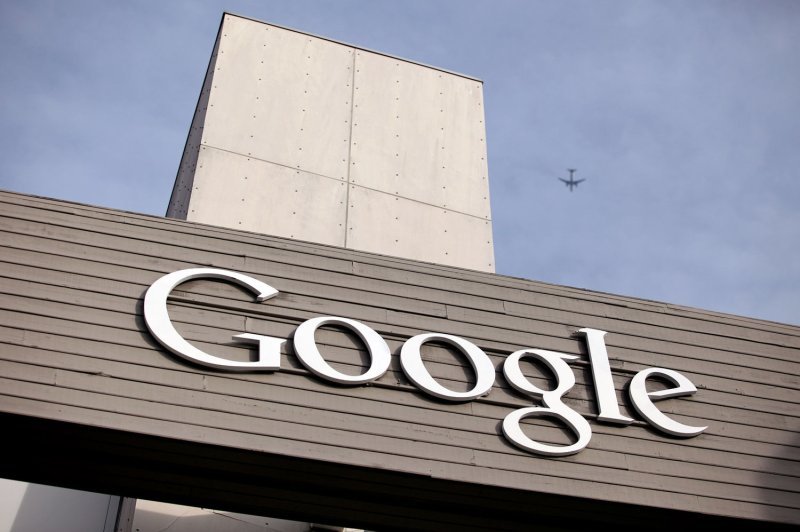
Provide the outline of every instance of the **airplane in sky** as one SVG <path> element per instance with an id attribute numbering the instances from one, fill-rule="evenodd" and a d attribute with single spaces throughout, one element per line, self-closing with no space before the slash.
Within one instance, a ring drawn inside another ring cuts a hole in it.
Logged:
<path id="1" fill-rule="evenodd" d="M 573 188 L 578 186 L 577 185 L 582 182 L 586 180 L 584 179 L 574 180 L 573 175 L 576 169 L 568 169 L 569 173 L 570 173 L 569 180 L 561 178 L 558 179 L 565 183 L 567 187 L 569 187 L 570 192 L 572 192 Z"/>

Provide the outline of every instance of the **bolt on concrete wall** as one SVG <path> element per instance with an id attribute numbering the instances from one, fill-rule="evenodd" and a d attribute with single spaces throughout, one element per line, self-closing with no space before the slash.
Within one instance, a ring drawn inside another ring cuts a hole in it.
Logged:
<path id="1" fill-rule="evenodd" d="M 494 272 L 494 260 L 481 81 L 237 16 L 226 14 L 223 18 L 167 214 L 183 219 L 429 262 Z"/>

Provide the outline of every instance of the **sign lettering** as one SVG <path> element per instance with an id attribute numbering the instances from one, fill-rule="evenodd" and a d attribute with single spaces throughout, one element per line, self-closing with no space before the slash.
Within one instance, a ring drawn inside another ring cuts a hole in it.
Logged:
<path id="1" fill-rule="evenodd" d="M 504 377 L 515 390 L 534 399 L 543 405 L 517 409 L 506 416 L 502 423 L 502 434 L 516 446 L 529 452 L 547 456 L 564 456 L 578 453 L 588 445 L 592 434 L 591 426 L 582 415 L 564 403 L 562 397 L 576 384 L 575 376 L 567 361 L 579 358 L 574 355 L 532 348 L 515 351 L 504 360 L 502 368 Z M 389 368 L 391 352 L 384 339 L 369 326 L 349 318 L 326 316 L 309 319 L 298 326 L 293 336 L 294 350 L 302 364 L 319 378 L 344 385 L 366 384 L 380 378 Z M 144 297 L 144 315 L 146 324 L 153 337 L 169 351 L 191 362 L 218 370 L 233 371 L 280 371 L 281 346 L 288 340 L 249 333 L 234 335 L 235 340 L 258 346 L 257 361 L 240 362 L 218 357 L 200 350 L 182 338 L 170 321 L 167 308 L 168 295 L 181 283 L 195 279 L 218 279 L 239 284 L 255 294 L 257 301 L 263 302 L 277 295 L 278 290 L 245 274 L 214 268 L 193 268 L 170 273 L 160 278 L 149 287 Z M 496 369 L 484 351 L 474 344 L 457 336 L 434 332 L 416 335 L 405 342 L 400 351 L 401 368 L 412 383 L 423 392 L 444 400 L 458 402 L 470 401 L 489 394 L 494 384 Z M 691 426 L 672 420 L 654 405 L 654 401 L 693 394 L 698 390 L 690 380 L 676 371 L 662 368 L 647 368 L 637 373 L 630 381 L 629 397 L 637 413 L 653 427 L 671 436 L 694 437 L 708 428 Z M 628 426 L 634 420 L 620 413 L 604 338 L 607 332 L 583 327 L 577 331 L 586 339 L 599 413 L 597 421 Z M 316 344 L 315 333 L 322 325 L 337 325 L 356 333 L 370 354 L 370 365 L 364 373 L 354 376 L 341 373 L 327 363 Z M 476 384 L 467 392 L 457 392 L 444 387 L 433 378 L 422 359 L 421 348 L 427 342 L 443 343 L 455 348 L 468 359 L 476 375 Z M 521 428 L 521 420 L 530 417 L 548 417 L 560 420 L 576 437 L 576 441 L 568 445 L 549 445 L 531 439 Z M 527 358 L 540 361 L 554 374 L 556 384 L 553 390 L 542 390 L 527 379 L 520 368 L 520 362 Z M 674 387 L 648 393 L 645 382 L 652 377 L 670 382 Z"/>

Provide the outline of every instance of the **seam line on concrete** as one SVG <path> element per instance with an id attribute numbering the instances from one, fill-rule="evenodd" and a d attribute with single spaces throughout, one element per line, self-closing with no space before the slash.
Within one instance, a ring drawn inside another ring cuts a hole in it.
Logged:
<path id="1" fill-rule="evenodd" d="M 244 157 L 293 170 L 335 181 L 343 182 L 342 179 L 332 177 L 307 170 L 259 158 L 252 155 L 244 154 L 230 150 L 213 146 L 206 144 L 202 144 L 207 148 L 216 150 Z M 419 204 L 429 206 L 488 222 L 492 221 L 491 217 L 485 217 L 430 203 L 421 201 L 411 198 L 400 196 L 404 199 Z M 353 186 L 383 194 L 393 197 L 398 197 L 397 195 L 377 189 L 356 184 L 347 183 L 349 191 L 349 186 Z"/>
<path id="2" fill-rule="evenodd" d="M 356 50 L 351 48 L 352 57 L 351 70 L 351 87 L 350 110 L 348 150 L 346 177 L 346 203 L 345 208 L 344 247 L 348 248 L 349 232 L 349 219 L 351 175 L 352 159 L 353 132 L 355 87 L 356 77 L 356 58 L 357 54 Z"/>

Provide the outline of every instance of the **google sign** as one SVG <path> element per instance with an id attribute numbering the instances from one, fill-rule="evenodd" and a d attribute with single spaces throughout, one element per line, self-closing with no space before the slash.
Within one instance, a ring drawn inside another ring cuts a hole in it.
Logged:
<path id="1" fill-rule="evenodd" d="M 588 445 L 592 434 L 591 426 L 583 416 L 562 401 L 563 396 L 575 385 L 575 376 L 567 361 L 579 358 L 573 355 L 540 349 L 526 348 L 511 353 L 502 364 L 503 376 L 513 388 L 535 400 L 537 405 L 512 411 L 503 419 L 502 432 L 511 443 L 526 451 L 548 456 L 564 456 L 577 453 Z M 345 385 L 362 385 L 378 379 L 388 371 L 392 355 L 386 342 L 375 330 L 360 322 L 343 317 L 324 316 L 310 319 L 299 325 L 292 336 L 295 353 L 305 368 L 322 379 Z M 167 300 L 173 289 L 181 283 L 195 279 L 218 279 L 238 284 L 253 292 L 260 303 L 278 295 L 278 290 L 248 275 L 216 268 L 192 268 L 174 272 L 161 277 L 148 288 L 144 301 L 144 317 L 149 331 L 160 344 L 173 353 L 193 363 L 223 371 L 280 371 L 281 346 L 289 340 L 250 333 L 236 334 L 233 339 L 258 347 L 258 360 L 247 362 L 234 361 L 209 354 L 190 344 L 177 332 L 168 315 Z M 490 358 L 479 347 L 465 339 L 444 333 L 426 332 L 409 338 L 400 349 L 400 366 L 410 381 L 423 392 L 447 401 L 467 402 L 489 394 L 495 382 L 496 370 Z M 708 427 L 689 426 L 674 420 L 660 411 L 654 404 L 656 400 L 694 394 L 697 390 L 690 380 L 676 371 L 662 368 L 648 368 L 638 372 L 631 380 L 627 391 L 637 413 L 657 430 L 678 437 L 694 437 Z M 598 421 L 627 426 L 634 421 L 620 412 L 612 379 L 604 337 L 606 332 L 588 327 L 578 331 L 585 339 L 589 353 L 595 394 L 599 410 Z M 356 333 L 370 354 L 370 366 L 360 375 L 344 374 L 329 365 L 315 343 L 315 331 L 325 325 L 343 327 Z M 459 392 L 444 387 L 431 376 L 422 358 L 421 348 L 427 342 L 443 343 L 456 349 L 468 359 L 477 379 L 470 390 Z M 577 441 L 568 445 L 552 445 L 535 441 L 522 431 L 521 420 L 541 416 L 556 418 L 571 430 Z M 520 364 L 525 359 L 539 360 L 553 372 L 556 384 L 554 389 L 544 390 L 530 382 L 523 374 Z M 650 377 L 671 383 L 671 388 L 648 392 L 645 385 Z"/>

